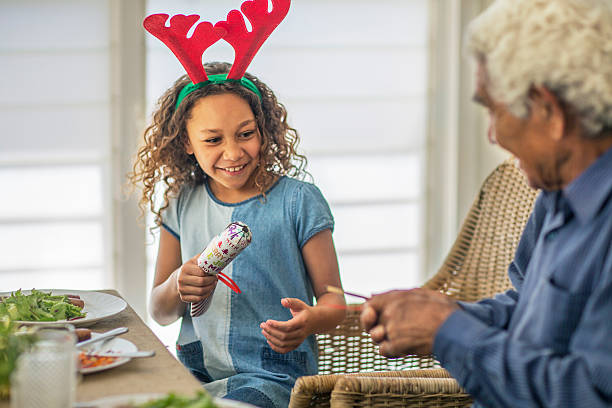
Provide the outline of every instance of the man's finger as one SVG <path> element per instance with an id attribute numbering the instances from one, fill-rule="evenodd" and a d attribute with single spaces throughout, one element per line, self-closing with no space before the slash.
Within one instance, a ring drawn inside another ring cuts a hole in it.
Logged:
<path id="1" fill-rule="evenodd" d="M 380 354 L 386 357 L 392 358 L 401 357 L 405 356 L 409 354 L 414 354 L 414 351 L 410 345 L 409 341 L 405 338 L 390 340 L 387 338 L 379 344 L 380 350 Z"/>
<path id="2" fill-rule="evenodd" d="M 370 335 L 372 339 L 375 343 L 380 343 L 384 341 L 386 337 L 386 334 L 385 327 L 381 325 L 377 325 L 372 328 L 369 332 Z"/>
<path id="3" fill-rule="evenodd" d="M 362 311 L 360 318 L 362 324 L 365 330 L 369 332 L 370 329 L 376 324 L 378 317 L 376 311 L 370 306 L 368 301 L 365 305 Z"/>
<path id="4" fill-rule="evenodd" d="M 400 357 L 401 355 L 397 353 L 393 343 L 387 340 L 379 344 L 379 350 L 380 354 L 386 357 L 391 358 Z"/>

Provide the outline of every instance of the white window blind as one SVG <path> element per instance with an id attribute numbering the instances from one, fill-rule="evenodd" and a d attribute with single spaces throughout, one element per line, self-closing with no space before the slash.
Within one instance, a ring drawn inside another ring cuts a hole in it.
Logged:
<path id="1" fill-rule="evenodd" d="M 440 262 L 463 214 L 456 203 L 468 202 L 495 160 L 473 140 L 486 140 L 477 120 L 470 119 L 469 100 L 471 72 L 464 67 L 458 52 L 463 26 L 488 0 L 443 1 L 435 0 L 294 0 L 288 16 L 262 48 L 248 69 L 268 83 L 288 109 L 290 123 L 298 129 L 314 180 L 330 202 L 337 223 L 334 235 L 345 289 L 367 293 L 418 285 Z M 168 49 L 141 29 L 143 2 L 148 12 L 197 13 L 214 22 L 224 18 L 230 9 L 239 7 L 243 0 L 132 0 L 128 2 L 117 0 L 5 0 L 0 2 L 0 181 L 0 291 L 34 287 L 68 287 L 80 289 L 117 288 L 144 317 L 144 293 L 150 292 L 157 242 L 137 231 L 136 210 L 118 195 L 141 127 L 142 37 L 146 37 L 147 81 L 146 111 L 150 113 L 154 101 L 184 70 Z M 221 40 L 205 53 L 205 60 L 233 61 L 233 49 Z M 141 244 L 147 242 L 148 268 L 146 285 L 141 273 Z M 429 252 L 426 271 L 423 267 L 425 243 Z M 427 44 L 430 34 L 435 44 Z"/>
<path id="2" fill-rule="evenodd" d="M 423 186 L 427 112 L 428 2 L 420 0 L 310 0 L 293 1 L 288 15 L 263 46 L 248 69 L 268 84 L 287 108 L 289 122 L 300 132 L 301 150 L 308 158 L 308 169 L 329 202 L 336 221 L 334 235 L 343 284 L 347 290 L 365 293 L 380 292 L 391 288 L 416 286 L 422 283 L 421 261 Z M 159 40 L 147 35 L 147 97 L 149 114 L 156 99 L 185 71 L 174 56 Z M 241 0 L 177 1 L 148 0 L 147 13 L 198 14 L 205 20 L 215 22 L 224 19 L 229 10 L 240 7 Z M 205 52 L 204 61 L 233 61 L 233 48 L 221 40 Z M 171 344 L 175 339 L 175 326 L 156 329 Z M 149 284 L 152 279 L 157 243 L 149 247 Z"/>
<path id="3" fill-rule="evenodd" d="M 0 209 L 0 290 L 52 288 L 99 289 L 113 285 L 109 262 L 111 249 L 107 211 L 109 191 L 108 180 L 110 120 L 109 62 L 109 3 L 104 0 L 81 1 L 73 0 L 56 0 L 52 2 L 28 0 L 7 0 L 0 3 L 0 145 L 0 184 L 3 188 Z"/>

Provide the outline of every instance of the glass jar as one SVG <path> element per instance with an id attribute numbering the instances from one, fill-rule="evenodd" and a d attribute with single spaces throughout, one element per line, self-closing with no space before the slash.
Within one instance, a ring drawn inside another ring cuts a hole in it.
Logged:
<path id="1" fill-rule="evenodd" d="M 74 406 L 77 378 L 77 355 L 75 351 L 76 337 L 73 325 L 63 325 L 36 330 L 37 340 L 32 349 L 24 353 L 18 358 L 15 370 L 11 378 L 11 408 L 66 408 Z"/>

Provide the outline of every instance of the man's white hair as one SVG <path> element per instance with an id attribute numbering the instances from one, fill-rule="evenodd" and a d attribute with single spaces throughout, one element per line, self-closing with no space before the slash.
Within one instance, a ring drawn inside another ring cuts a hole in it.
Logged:
<path id="1" fill-rule="evenodd" d="M 488 78 L 488 91 L 494 100 L 504 103 L 513 114 L 519 117 L 526 117 L 528 113 L 528 92 L 533 85 L 542 85 L 553 92 L 561 99 L 575 108 L 587 135 L 595 136 L 605 128 L 612 129 L 612 0 L 497 0 L 468 26 L 466 49 L 484 62 Z"/>

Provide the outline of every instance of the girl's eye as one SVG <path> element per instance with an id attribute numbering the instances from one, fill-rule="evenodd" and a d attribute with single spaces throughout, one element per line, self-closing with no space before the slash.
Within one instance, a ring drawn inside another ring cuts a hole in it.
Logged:
<path id="1" fill-rule="evenodd" d="M 242 133 L 241 132 L 241 137 L 244 138 L 248 138 L 252 137 L 255 133 L 254 129 L 249 131 L 246 131 Z"/>
<path id="2" fill-rule="evenodd" d="M 220 141 L 220 138 L 218 137 L 212 137 L 214 138 L 209 138 L 204 140 L 205 143 L 209 143 L 212 144 L 216 143 Z"/>

